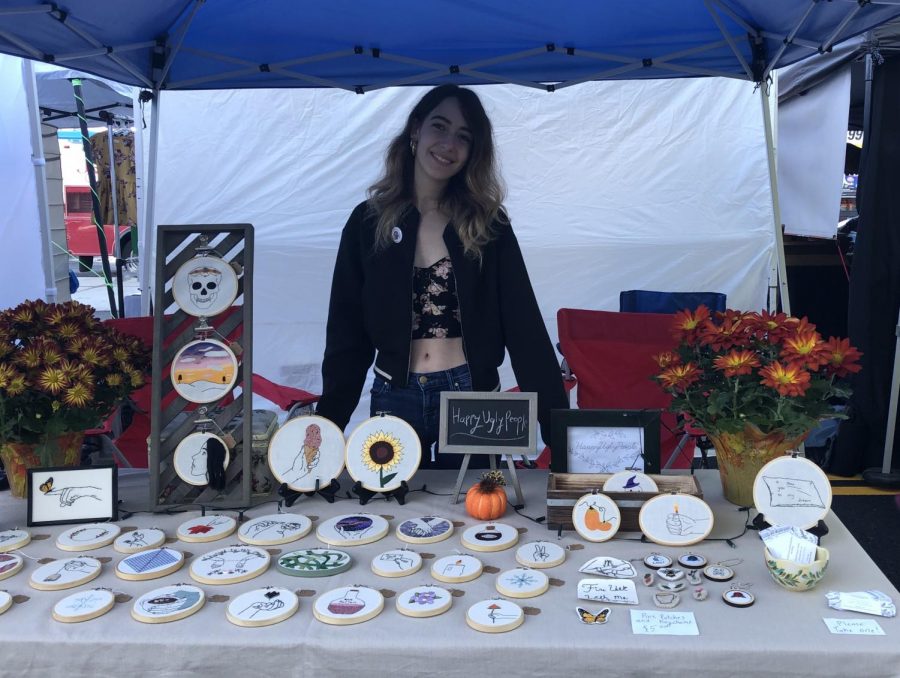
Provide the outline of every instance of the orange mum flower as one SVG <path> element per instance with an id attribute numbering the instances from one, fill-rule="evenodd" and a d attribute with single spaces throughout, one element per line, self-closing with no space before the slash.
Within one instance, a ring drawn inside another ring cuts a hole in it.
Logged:
<path id="1" fill-rule="evenodd" d="M 670 351 L 666 351 L 651 357 L 661 369 L 664 369 L 680 363 L 680 356 Z"/>
<path id="2" fill-rule="evenodd" d="M 670 389 L 683 390 L 700 378 L 700 371 L 694 363 L 690 362 L 683 365 L 673 365 L 661 373 L 658 378 L 664 387 Z"/>
<path id="3" fill-rule="evenodd" d="M 762 378 L 761 384 L 775 389 L 781 396 L 802 396 L 810 386 L 810 373 L 799 364 L 791 364 L 785 365 L 777 361 L 759 371 Z"/>
<path id="4" fill-rule="evenodd" d="M 748 350 L 732 350 L 727 354 L 716 358 L 713 362 L 715 368 L 723 371 L 726 377 L 735 377 L 739 375 L 752 373 L 752 368 L 760 365 L 759 358 L 752 352 Z"/>
<path id="5" fill-rule="evenodd" d="M 733 311 L 727 311 L 723 314 L 718 314 L 721 320 L 719 324 L 707 320 L 700 329 L 700 343 L 710 347 L 715 350 L 721 350 L 736 346 L 741 347 L 747 346 L 749 342 L 749 336 L 748 331 L 750 327 L 744 314 Z"/>
<path id="6" fill-rule="evenodd" d="M 820 334 L 814 330 L 807 329 L 799 331 L 784 339 L 781 356 L 785 361 L 798 363 L 814 370 L 828 362 L 827 348 Z"/>
<path id="7" fill-rule="evenodd" d="M 831 336 L 825 344 L 827 361 L 825 364 L 827 370 L 834 373 L 839 378 L 845 377 L 852 373 L 858 372 L 862 369 L 858 362 L 862 354 L 855 347 L 851 346 L 848 339 L 841 339 Z"/>
<path id="8" fill-rule="evenodd" d="M 710 316 L 709 308 L 701 304 L 694 312 L 687 309 L 676 312 L 673 327 L 673 334 L 676 339 L 682 340 L 690 344 L 696 339 L 699 331 L 699 328 Z"/>
<path id="9" fill-rule="evenodd" d="M 748 316 L 750 324 L 753 326 L 753 334 L 757 339 L 766 340 L 773 345 L 794 330 L 799 322 L 796 318 L 793 318 L 782 312 L 774 313 L 765 310 L 758 313 L 752 313 Z"/>

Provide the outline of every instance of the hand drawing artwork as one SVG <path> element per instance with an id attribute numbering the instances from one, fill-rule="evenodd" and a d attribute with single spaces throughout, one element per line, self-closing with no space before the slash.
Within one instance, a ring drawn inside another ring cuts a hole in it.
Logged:
<path id="1" fill-rule="evenodd" d="M 293 592 L 284 588 L 269 586 L 264 588 L 252 590 L 238 596 L 229 603 L 226 612 L 226 619 L 237 626 L 250 627 L 258 627 L 272 625 L 285 620 L 292 616 L 299 607 L 299 597 Z"/>
<path id="2" fill-rule="evenodd" d="M 758 473 L 753 486 L 753 502 L 755 507 L 765 518 L 766 522 L 773 525 L 794 526 L 803 529 L 810 529 L 826 517 L 832 501 L 832 490 L 830 481 L 820 467 L 808 459 L 799 456 L 785 455 L 768 462 Z"/>
<path id="3" fill-rule="evenodd" d="M 399 571 L 410 569 L 414 565 L 415 561 L 410 555 L 400 550 L 385 552 L 379 557 L 379 561 L 386 563 L 393 563 L 394 567 Z"/>
<path id="4" fill-rule="evenodd" d="M 51 476 L 49 479 L 40 485 L 40 491 L 46 496 L 56 496 L 59 500 L 59 506 L 62 508 L 71 506 L 80 499 L 91 499 L 97 501 L 103 501 L 99 495 L 101 488 L 94 486 L 76 486 L 54 487 L 54 480 Z"/>
<path id="5" fill-rule="evenodd" d="M 216 577 L 221 577 L 246 574 L 254 569 L 250 564 L 265 558 L 258 550 L 250 550 L 240 547 L 233 547 L 216 551 L 201 558 L 200 562 L 205 563 L 207 567 L 206 575 Z"/>
<path id="6" fill-rule="evenodd" d="M 278 590 L 272 590 L 264 594 L 266 600 L 252 603 L 241 611 L 240 614 L 250 619 L 252 619 L 262 612 L 271 612 L 285 608 L 285 603 L 279 598 L 280 594 Z"/>
<path id="7" fill-rule="evenodd" d="M 97 570 L 97 561 L 93 560 L 69 559 L 62 562 L 59 568 L 54 571 L 52 571 L 41 579 L 45 582 L 55 582 L 65 578 L 72 578 L 81 575 L 89 575 Z"/>
<path id="8" fill-rule="evenodd" d="M 340 475 L 344 467 L 346 442 L 342 430 L 324 417 L 313 415 L 303 415 L 289 420 L 274 434 L 268 448 L 268 464 L 276 480 L 299 492 L 307 492 L 325 488 Z"/>
<path id="9" fill-rule="evenodd" d="M 295 484 L 300 480 L 311 474 L 318 466 L 322 441 L 321 429 L 318 424 L 309 424 L 306 429 L 304 440 L 290 467 L 285 470 L 281 474 L 285 482 L 289 485 Z"/>
<path id="10" fill-rule="evenodd" d="M 127 535 L 123 536 L 122 543 L 127 546 L 133 548 L 141 548 L 149 545 L 145 538 L 145 533 L 141 530 L 136 530 Z"/>
<path id="11" fill-rule="evenodd" d="M 641 507 L 638 520 L 641 530 L 647 538 L 656 543 L 669 546 L 687 546 L 700 542 L 710 534 L 714 525 L 714 515 L 708 504 L 693 494 L 660 494 L 645 502 Z"/>
<path id="12" fill-rule="evenodd" d="M 425 516 L 420 518 L 410 519 L 405 521 L 400 524 L 397 529 L 397 537 L 405 541 L 439 541 L 450 536 L 454 527 L 451 522 L 443 518 L 435 516 Z"/>
<path id="13" fill-rule="evenodd" d="M 676 502 L 672 512 L 667 515 L 666 522 L 666 528 L 671 536 L 705 536 L 708 532 L 708 519 L 700 516 L 692 517 L 679 511 L 679 506 Z"/>
<path id="14" fill-rule="evenodd" d="M 476 630 L 484 632 L 493 633 L 508 631 L 518 627 L 524 620 L 524 613 L 518 605 L 509 601 L 501 599 L 487 600 L 476 603 L 469 608 L 466 615 L 467 624 Z"/>
<path id="15" fill-rule="evenodd" d="M 246 536 L 252 539 L 258 539 L 264 537 L 274 538 L 280 540 L 292 535 L 292 533 L 298 533 L 309 529 L 309 523 L 308 518 L 304 521 L 294 521 L 289 518 L 285 519 L 269 518 L 262 518 L 253 521 L 242 527 L 241 532 L 242 537 Z"/>
<path id="16" fill-rule="evenodd" d="M 776 507 L 816 508 L 825 509 L 826 505 L 818 491 L 814 481 L 795 478 L 787 478 L 767 476 L 762 477 L 769 493 L 769 506 Z"/>

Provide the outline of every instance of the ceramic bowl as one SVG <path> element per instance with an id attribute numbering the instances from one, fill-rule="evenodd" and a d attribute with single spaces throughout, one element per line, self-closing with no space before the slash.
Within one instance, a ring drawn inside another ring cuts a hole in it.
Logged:
<path id="1" fill-rule="evenodd" d="M 765 559 L 768 571 L 775 581 L 784 588 L 791 591 L 804 591 L 811 590 L 823 577 L 829 561 L 829 551 L 822 547 L 817 547 L 815 562 L 808 564 L 802 564 L 788 560 L 775 558 L 768 549 L 764 548 Z"/>

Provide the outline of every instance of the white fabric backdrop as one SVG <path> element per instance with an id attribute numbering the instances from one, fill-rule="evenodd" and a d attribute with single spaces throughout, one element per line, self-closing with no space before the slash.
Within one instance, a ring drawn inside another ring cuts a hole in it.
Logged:
<path id="1" fill-rule="evenodd" d="M 778 179 L 781 214 L 786 234 L 827 238 L 835 237 L 840 215 L 840 204 L 846 149 L 846 137 L 850 98 L 850 67 L 847 66 L 818 86 L 779 105 L 778 150 Z"/>
<path id="2" fill-rule="evenodd" d="M 732 308 L 759 309 L 765 305 L 768 272 L 773 253 L 772 214 L 759 95 L 750 83 L 721 79 L 692 80 L 589 83 L 550 94 L 519 87 L 498 85 L 476 88 L 494 124 L 504 176 L 510 190 L 507 204 L 550 335 L 556 340 L 556 310 L 561 307 L 617 310 L 620 290 L 724 291 Z M 358 95 L 332 90 L 260 90 L 162 93 L 156 224 L 251 222 L 256 227 L 254 371 L 276 381 L 320 392 L 320 368 L 332 270 L 342 225 L 380 171 L 386 143 L 401 127 L 424 88 L 403 88 Z M 368 415 L 368 398 L 364 397 L 350 425 Z M 507 365 L 501 374 L 504 389 L 516 383 Z"/>
<path id="3" fill-rule="evenodd" d="M 22 70 L 22 59 L 0 54 L 0 170 L 0 242 L 2 246 L 2 264 L 0 268 L 0 309 L 16 305 L 27 299 L 45 298 L 44 277 L 42 266 L 43 253 L 34 167 L 31 161 L 32 151 L 29 126 L 29 115 Z"/>

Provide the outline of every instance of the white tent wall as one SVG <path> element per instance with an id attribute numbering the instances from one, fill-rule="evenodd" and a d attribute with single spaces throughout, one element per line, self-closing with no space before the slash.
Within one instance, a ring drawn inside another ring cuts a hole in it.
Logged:
<path id="1" fill-rule="evenodd" d="M 45 254 L 42 242 L 39 202 L 32 156 L 31 123 L 24 78 L 23 60 L 0 54 L 0 117 L 0 206 L 0 243 L 2 247 L 2 265 L 0 269 L 0 309 L 13 306 L 27 299 L 45 298 L 45 278 L 43 264 Z"/>
<path id="2" fill-rule="evenodd" d="M 780 104 L 778 111 L 779 122 L 778 137 L 778 180 L 782 220 L 787 234 L 824 238 L 834 238 L 839 220 L 841 195 L 846 149 L 846 137 L 850 99 L 850 66 L 846 65 L 821 84 Z"/>
<path id="3" fill-rule="evenodd" d="M 588 83 L 551 94 L 513 86 L 476 87 L 494 124 L 502 169 L 509 191 L 507 204 L 551 338 L 556 341 L 556 310 L 561 307 L 617 310 L 619 291 L 634 288 L 680 291 L 725 291 L 731 307 L 756 310 L 765 307 L 769 271 L 774 254 L 773 217 L 759 96 L 751 83 L 722 79 Z M 358 96 L 335 90 L 258 90 L 162 93 L 155 224 L 250 222 L 256 227 L 253 370 L 274 380 L 318 392 L 332 270 L 342 225 L 380 171 L 387 141 L 398 132 L 424 88 L 396 88 Z M 350 426 L 368 413 L 367 388 Z M 504 389 L 516 383 L 507 364 L 500 374 Z"/>

